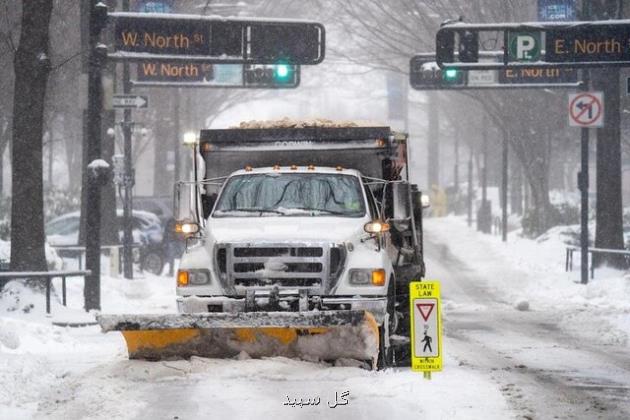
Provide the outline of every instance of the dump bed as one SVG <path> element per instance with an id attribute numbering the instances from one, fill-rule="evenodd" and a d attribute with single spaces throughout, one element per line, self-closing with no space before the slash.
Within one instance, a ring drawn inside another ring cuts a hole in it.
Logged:
<path id="1" fill-rule="evenodd" d="M 381 178 L 397 177 L 405 163 L 405 137 L 393 133 L 389 127 L 302 127 L 280 128 L 243 128 L 202 130 L 200 137 L 200 149 L 205 160 L 208 178 L 223 176 L 246 166 L 259 167 L 273 166 L 308 165 L 351 168 L 359 170 L 366 176 Z"/>

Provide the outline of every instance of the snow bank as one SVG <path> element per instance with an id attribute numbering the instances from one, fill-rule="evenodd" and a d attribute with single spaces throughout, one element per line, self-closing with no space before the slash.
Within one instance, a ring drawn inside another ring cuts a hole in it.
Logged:
<path id="1" fill-rule="evenodd" d="M 622 271 L 606 268 L 597 269 L 593 280 L 587 285 L 580 284 L 579 254 L 574 255 L 573 272 L 565 272 L 566 245 L 573 244 L 575 237 L 575 228 L 571 226 L 561 226 L 553 228 L 535 240 L 520 237 L 520 231 L 510 232 L 507 243 L 503 243 L 499 236 L 485 235 L 467 227 L 464 218 L 450 216 L 445 218 L 427 218 L 425 228 L 427 236 L 448 245 L 454 255 L 463 261 L 479 274 L 480 279 L 486 282 L 492 291 L 514 305 L 527 303 L 530 310 L 551 309 L 557 312 L 563 327 L 579 335 L 595 337 L 600 341 L 619 343 L 627 343 L 630 336 L 630 275 Z"/>

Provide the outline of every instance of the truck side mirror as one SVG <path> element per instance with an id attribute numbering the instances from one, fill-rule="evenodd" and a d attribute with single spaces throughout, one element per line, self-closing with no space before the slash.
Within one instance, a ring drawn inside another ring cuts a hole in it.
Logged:
<path id="1" fill-rule="evenodd" d="M 412 215 L 411 210 L 411 189 L 410 183 L 402 182 L 391 183 L 392 193 L 392 204 L 393 216 L 390 221 L 396 230 L 401 231 L 405 231 L 409 229 L 410 225 L 410 219 Z"/>
<path id="2" fill-rule="evenodd" d="M 173 215 L 176 221 L 187 221 L 199 224 L 203 224 L 201 219 L 203 205 L 202 198 L 195 184 L 191 183 L 178 182 L 175 187 L 174 202 L 174 210 Z"/>
<path id="3" fill-rule="evenodd" d="M 206 194 L 202 195 L 203 218 L 206 219 L 209 217 L 217 198 L 217 194 L 215 193 L 213 194 Z"/>

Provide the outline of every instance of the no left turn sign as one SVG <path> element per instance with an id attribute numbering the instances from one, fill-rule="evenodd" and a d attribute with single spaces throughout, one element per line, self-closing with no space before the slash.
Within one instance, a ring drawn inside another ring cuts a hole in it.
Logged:
<path id="1" fill-rule="evenodd" d="M 569 122 L 570 126 L 588 128 L 599 127 L 603 127 L 604 123 L 604 111 L 603 92 L 582 92 L 584 93 L 572 94 L 569 95 Z"/>

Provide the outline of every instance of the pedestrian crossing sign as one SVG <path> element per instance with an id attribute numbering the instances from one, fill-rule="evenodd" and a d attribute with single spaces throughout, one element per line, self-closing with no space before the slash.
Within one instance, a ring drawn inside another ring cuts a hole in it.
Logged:
<path id="1" fill-rule="evenodd" d="M 411 329 L 412 371 L 433 372 L 442 370 L 442 332 L 440 298 L 440 284 L 436 281 L 415 281 L 410 283 L 410 299 Z"/>

